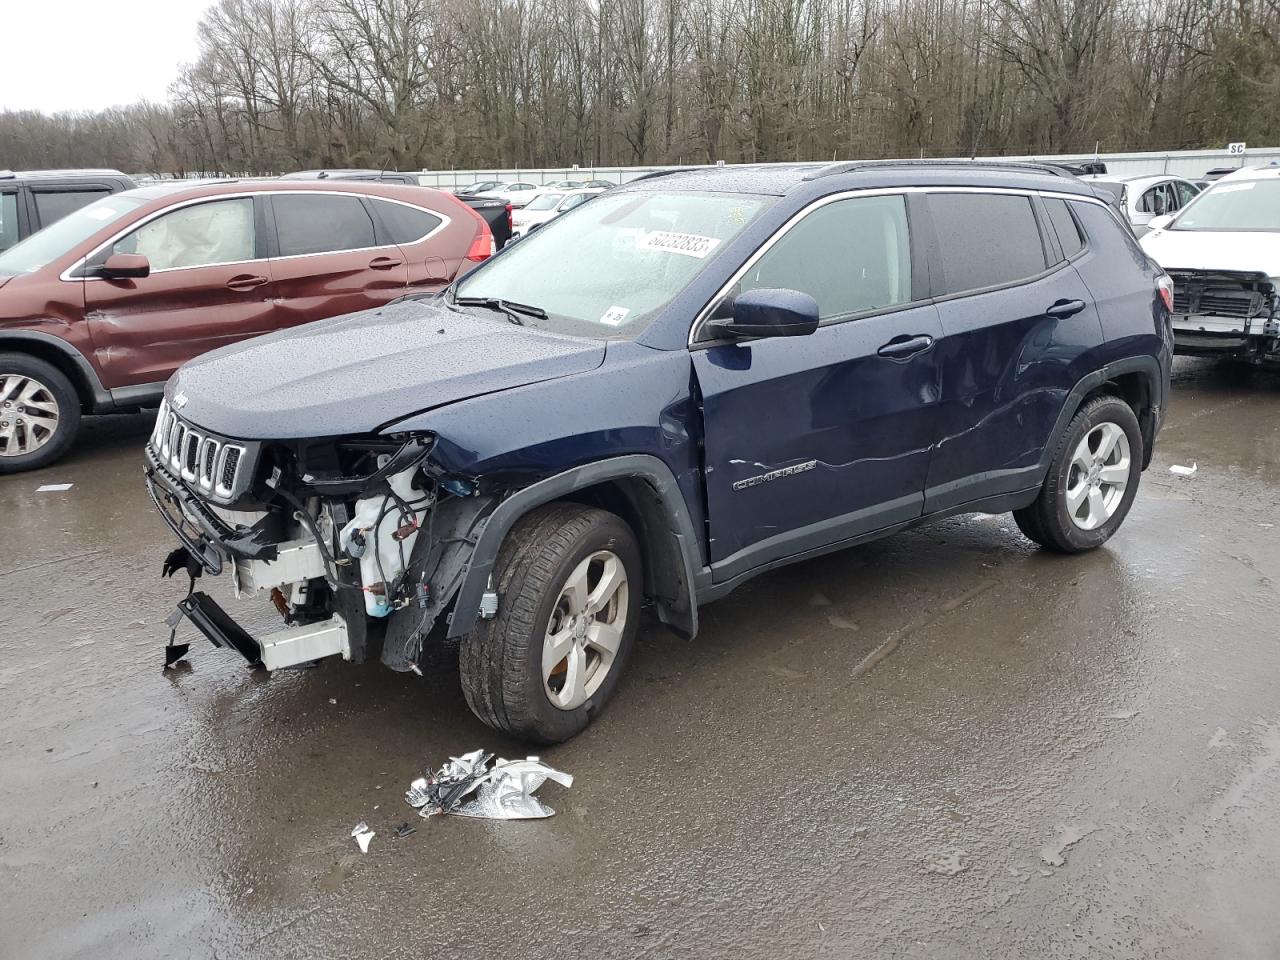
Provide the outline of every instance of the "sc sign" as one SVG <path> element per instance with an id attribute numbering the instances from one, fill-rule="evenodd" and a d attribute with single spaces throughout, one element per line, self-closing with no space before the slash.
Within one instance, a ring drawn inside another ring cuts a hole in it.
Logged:
<path id="1" fill-rule="evenodd" d="M 1246 142 L 1233 142 L 1228 144 L 1227 151 L 1230 156 L 1244 156 L 1246 152 Z"/>

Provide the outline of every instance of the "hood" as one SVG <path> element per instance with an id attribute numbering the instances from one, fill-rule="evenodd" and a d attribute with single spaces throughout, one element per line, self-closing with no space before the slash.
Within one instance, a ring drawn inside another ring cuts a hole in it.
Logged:
<path id="1" fill-rule="evenodd" d="M 318 322 L 225 347 L 185 364 L 168 383 L 165 394 L 172 404 L 179 393 L 186 399 L 174 409 L 192 423 L 228 437 L 244 439 L 289 439 L 367 433 L 411 414 L 474 396 L 589 371 L 603 363 L 605 342 L 570 338 L 508 323 L 501 314 L 478 311 L 455 312 L 436 302 L 412 300 L 372 310 Z"/>
<path id="2" fill-rule="evenodd" d="M 1270 277 L 1280 276 L 1280 233 L 1253 231 L 1182 231 L 1165 229 L 1147 232 L 1140 239 L 1141 247 L 1165 270 L 1196 270 L 1261 272 Z"/>

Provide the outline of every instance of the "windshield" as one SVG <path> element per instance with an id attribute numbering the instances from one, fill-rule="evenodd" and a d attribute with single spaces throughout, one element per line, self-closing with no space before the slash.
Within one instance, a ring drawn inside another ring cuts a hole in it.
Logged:
<path id="1" fill-rule="evenodd" d="M 773 199 L 752 194 L 648 193 L 603 194 L 568 215 L 558 217 L 464 279 L 456 287 L 456 298 L 496 298 L 543 309 L 549 316 L 532 320 L 530 325 L 582 336 L 633 338 L 641 334 L 661 308 L 694 279 Z"/>
<path id="2" fill-rule="evenodd" d="M 1280 231 L 1280 179 L 1222 181 L 1213 185 L 1197 197 L 1172 224 L 1172 229 L 1194 231 Z"/>
<path id="3" fill-rule="evenodd" d="M 120 195 L 115 195 L 97 201 L 79 209 L 32 235 L 0 255 L 0 276 L 13 276 L 37 271 L 65 254 L 106 227 L 143 205 L 144 201 Z"/>
<path id="4" fill-rule="evenodd" d="M 524 209 L 528 211 L 549 210 L 553 209 L 563 196 L 563 193 L 545 193 L 537 196 L 526 205 Z"/>

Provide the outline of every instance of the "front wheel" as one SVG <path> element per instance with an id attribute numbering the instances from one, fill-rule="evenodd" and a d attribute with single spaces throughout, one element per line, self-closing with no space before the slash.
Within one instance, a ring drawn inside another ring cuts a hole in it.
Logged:
<path id="1" fill-rule="evenodd" d="M 22 353 L 0 353 L 0 474 L 15 473 L 44 467 L 60 458 L 72 444 L 80 426 L 80 401 L 74 387 L 62 372 L 43 360 Z"/>
<path id="2" fill-rule="evenodd" d="M 494 729 L 537 743 L 559 743 L 580 733 L 613 693 L 637 632 L 642 591 L 642 566 L 636 538 L 626 523 L 612 513 L 572 503 L 555 503 L 534 510 L 513 527 L 500 551 L 493 573 L 500 600 L 498 616 L 478 624 L 460 647 L 460 673 L 466 701 L 479 718 Z"/>
<path id="3" fill-rule="evenodd" d="M 1038 498 L 1029 506 L 1014 512 L 1014 518 L 1023 534 L 1046 549 L 1075 554 L 1096 548 L 1113 536 L 1129 512 L 1140 481 L 1143 445 L 1138 421 L 1129 405 L 1119 397 L 1103 396 L 1089 402 L 1075 416 L 1061 439 Z"/>

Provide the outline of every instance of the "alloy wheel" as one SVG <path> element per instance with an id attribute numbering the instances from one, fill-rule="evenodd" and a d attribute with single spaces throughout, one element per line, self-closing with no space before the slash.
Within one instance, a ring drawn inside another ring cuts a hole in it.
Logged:
<path id="1" fill-rule="evenodd" d="M 58 402 L 47 385 L 31 377 L 20 374 L 0 374 L 0 457 L 15 457 L 30 454 L 47 444 L 57 433 L 60 416 Z"/>
<path id="2" fill-rule="evenodd" d="M 601 550 L 590 555 L 576 566 L 563 585 L 547 626 L 542 655 L 542 674 L 545 692 L 553 705 L 562 710 L 573 710 L 587 701 L 603 684 L 616 659 L 623 637 L 629 611 L 629 593 L 626 569 L 619 557 L 609 550 Z"/>
<path id="3" fill-rule="evenodd" d="M 1102 422 L 1089 430 L 1076 447 L 1069 466 L 1065 495 L 1068 512 L 1074 524 L 1082 530 L 1094 530 L 1106 523 L 1114 514 L 1123 500 L 1130 479 L 1131 455 L 1128 437 L 1120 426 L 1111 422 Z"/>

